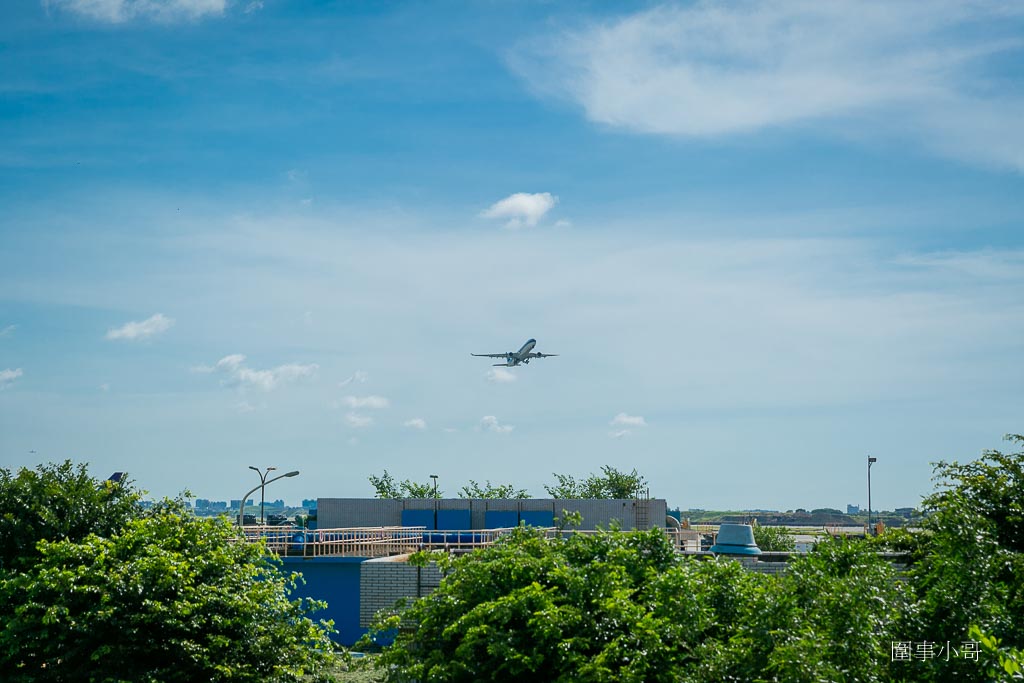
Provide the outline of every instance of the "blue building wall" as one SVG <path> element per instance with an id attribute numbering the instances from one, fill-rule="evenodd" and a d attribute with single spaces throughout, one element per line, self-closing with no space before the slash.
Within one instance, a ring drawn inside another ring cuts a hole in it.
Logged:
<path id="1" fill-rule="evenodd" d="M 326 601 L 328 608 L 312 616 L 316 619 L 333 619 L 337 633 L 332 635 L 333 640 L 343 645 L 351 646 L 367 631 L 359 626 L 359 610 L 360 564 L 368 558 L 358 557 L 321 557 L 317 558 L 283 557 L 285 571 L 301 572 L 306 584 L 299 583 L 292 597 L 305 597 Z"/>

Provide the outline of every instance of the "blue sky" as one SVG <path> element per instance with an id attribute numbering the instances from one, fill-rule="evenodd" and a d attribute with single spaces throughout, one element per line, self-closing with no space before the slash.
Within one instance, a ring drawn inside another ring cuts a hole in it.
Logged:
<path id="1" fill-rule="evenodd" d="M 1024 7 L 1008 2 L 535 3 L 368 3 L 265 0 L 12 0 L 0 12 L 0 464 L 9 468 L 72 457 L 100 476 L 124 469 L 156 497 L 188 489 L 201 498 L 238 498 L 255 478 L 247 465 L 301 469 L 301 477 L 275 483 L 274 498 L 371 495 L 366 476 L 383 471 L 424 481 L 434 473 L 449 494 L 470 480 L 517 483 L 539 496 L 555 472 L 583 476 L 607 464 L 647 475 L 652 494 L 684 508 L 796 508 L 866 504 L 865 457 L 872 454 L 875 507 L 913 505 L 931 489 L 931 461 L 971 458 L 1021 426 L 1024 330 Z M 515 350 L 529 336 L 555 357 L 506 372 L 468 354 Z"/>

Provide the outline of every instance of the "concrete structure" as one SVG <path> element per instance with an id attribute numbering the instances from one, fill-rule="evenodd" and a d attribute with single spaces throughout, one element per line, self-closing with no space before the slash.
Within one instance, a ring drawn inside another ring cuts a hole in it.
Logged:
<path id="1" fill-rule="evenodd" d="M 420 526 L 430 529 L 462 530 L 515 527 L 521 522 L 529 525 L 546 527 L 553 526 L 564 511 L 581 513 L 583 521 L 580 530 L 591 530 L 601 527 L 608 528 L 615 519 L 624 529 L 664 528 L 667 515 L 667 502 L 663 499 L 563 500 L 559 499 L 400 499 L 318 498 L 318 528 L 329 529 L 360 527 Z"/>

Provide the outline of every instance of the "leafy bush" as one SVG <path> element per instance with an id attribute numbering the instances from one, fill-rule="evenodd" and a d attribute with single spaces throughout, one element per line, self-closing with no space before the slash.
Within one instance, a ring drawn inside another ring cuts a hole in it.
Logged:
<path id="1" fill-rule="evenodd" d="M 5 471 L 0 479 L 21 501 L 50 501 L 64 513 L 89 516 L 101 509 L 114 512 L 102 520 L 48 521 L 48 515 L 32 506 L 5 514 L 4 532 L 17 539 L 40 539 L 0 573 L 0 670 L 10 683 L 34 681 L 296 681 L 306 674 L 325 681 L 324 669 L 333 656 L 328 633 L 331 623 L 315 622 L 308 616 L 324 603 L 288 598 L 298 576 L 281 574 L 263 544 L 244 543 L 225 519 L 196 519 L 182 504 L 167 500 L 144 513 L 135 503 L 137 492 L 117 492 L 68 466 L 40 468 L 35 474 L 23 471 L 15 478 Z M 60 484 L 70 481 L 73 485 L 61 493 Z"/>

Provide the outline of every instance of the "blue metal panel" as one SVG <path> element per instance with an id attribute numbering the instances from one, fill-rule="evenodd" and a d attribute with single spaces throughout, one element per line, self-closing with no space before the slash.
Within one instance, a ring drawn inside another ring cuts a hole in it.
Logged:
<path id="1" fill-rule="evenodd" d="M 471 528 L 471 512 L 469 509 L 457 510 L 442 510 L 437 510 L 437 529 L 446 530 L 465 530 Z"/>
<path id="2" fill-rule="evenodd" d="M 542 527 L 550 527 L 554 526 L 554 516 L 552 511 L 531 511 L 523 510 L 520 514 L 520 519 L 524 525 Z"/>
<path id="3" fill-rule="evenodd" d="M 402 510 L 401 517 L 402 526 L 420 526 L 429 529 L 435 529 L 434 510 L 422 510 L 406 509 Z"/>
<path id="4" fill-rule="evenodd" d="M 359 626 L 360 578 L 360 564 L 367 558 L 351 557 L 332 557 L 310 558 L 282 557 L 285 572 L 297 571 L 302 573 L 305 583 L 299 581 L 291 598 L 306 597 L 326 601 L 328 605 L 326 609 L 310 616 L 314 619 L 333 619 L 337 631 L 331 638 L 342 645 L 351 646 L 366 632 Z"/>
<path id="5" fill-rule="evenodd" d="M 519 519 L 519 513 L 514 510 L 487 510 L 485 514 L 485 523 L 484 528 L 491 529 L 518 527 Z"/>

